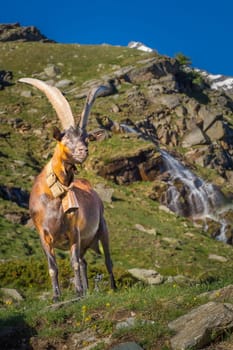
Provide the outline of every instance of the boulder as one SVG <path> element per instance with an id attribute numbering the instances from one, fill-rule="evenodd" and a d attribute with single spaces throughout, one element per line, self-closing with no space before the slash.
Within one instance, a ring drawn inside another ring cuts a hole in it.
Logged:
<path id="1" fill-rule="evenodd" d="M 47 77 L 51 78 L 55 78 L 57 75 L 61 73 L 60 68 L 53 64 L 51 64 L 47 66 L 44 70 L 44 72 L 47 76 Z"/>
<path id="2" fill-rule="evenodd" d="M 24 90 L 22 91 L 21 91 L 20 95 L 23 97 L 27 98 L 31 98 L 32 96 L 32 91 L 30 90 Z"/>
<path id="3" fill-rule="evenodd" d="M 216 119 L 220 118 L 220 115 L 219 115 L 213 111 L 209 108 L 205 106 L 201 106 L 201 107 L 198 112 L 198 116 L 203 122 L 203 129 L 204 131 L 210 127 L 216 120 Z"/>
<path id="4" fill-rule="evenodd" d="M 209 127 L 206 131 L 207 136 L 209 137 L 212 142 L 217 141 L 223 138 L 225 134 L 224 126 L 222 121 L 221 120 L 217 120 L 216 122 Z"/>
<path id="5" fill-rule="evenodd" d="M 172 94 L 164 94 L 159 98 L 158 99 L 158 95 L 157 97 L 157 101 L 159 99 L 160 103 L 165 106 L 169 109 L 173 109 L 179 106 L 180 104 L 180 99 L 178 95 Z"/>
<path id="6" fill-rule="evenodd" d="M 156 285 L 160 284 L 164 282 L 164 277 L 154 270 L 150 270 L 137 268 L 132 268 L 134 269 L 129 269 L 128 272 L 137 279 L 147 283 L 148 284 L 152 285 Z"/>
<path id="7" fill-rule="evenodd" d="M 227 258 L 224 257 L 219 255 L 213 254 L 209 254 L 208 259 L 213 260 L 220 262 L 225 263 L 228 261 Z"/>
<path id="8" fill-rule="evenodd" d="M 223 302 L 227 300 L 232 300 L 233 296 L 233 285 L 229 285 L 225 287 L 217 290 L 209 291 L 211 292 L 206 292 L 201 294 L 200 297 L 208 297 L 208 299 L 212 301 L 214 300 L 218 300 L 218 302 Z"/>
<path id="9" fill-rule="evenodd" d="M 133 69 L 126 74 L 125 79 L 126 80 L 132 83 L 138 83 L 151 80 L 152 78 L 158 79 L 169 74 L 173 74 L 174 75 L 178 72 L 179 68 L 179 63 L 175 60 L 169 59 L 165 57 L 159 58 L 161 57 L 156 57 L 153 61 L 141 67 Z"/>
<path id="10" fill-rule="evenodd" d="M 181 127 L 184 127 L 185 123 L 185 118 L 184 118 L 187 114 L 187 110 L 183 105 L 180 105 L 176 106 L 175 112 L 178 117 L 181 118 L 178 122 Z"/>
<path id="11" fill-rule="evenodd" d="M 112 201 L 112 196 L 114 192 L 114 190 L 113 188 L 109 188 L 104 185 L 105 184 L 100 183 L 95 186 L 96 193 L 97 192 L 102 200 L 103 201 L 109 203 L 113 202 Z"/>
<path id="12" fill-rule="evenodd" d="M 16 301 L 22 301 L 23 299 L 23 298 L 16 289 L 5 288 L 1 288 L 0 291 L 4 296 L 6 298 L 11 298 Z"/>
<path id="13" fill-rule="evenodd" d="M 188 115 L 189 115 L 193 117 L 197 116 L 197 114 L 200 108 L 200 104 L 194 99 L 188 99 L 190 100 L 186 101 L 185 107 L 187 111 Z"/>
<path id="14" fill-rule="evenodd" d="M 136 326 L 135 325 L 136 321 L 135 317 L 130 317 L 128 318 L 123 321 L 117 323 L 116 328 L 117 330 L 127 328 Z"/>
<path id="15" fill-rule="evenodd" d="M 233 305 L 228 303 L 209 302 L 194 309 L 186 315 L 182 316 L 168 324 L 170 329 L 176 332 L 176 335 L 171 338 L 171 346 L 173 350 L 200 349 L 205 346 L 209 344 L 217 337 L 231 330 L 233 326 Z"/>
<path id="16" fill-rule="evenodd" d="M 182 146 L 186 148 L 191 147 L 197 145 L 205 144 L 206 143 L 206 139 L 205 136 L 201 130 L 198 126 L 195 126 L 190 132 L 186 133 L 184 137 L 183 136 Z"/>
<path id="17" fill-rule="evenodd" d="M 62 88 L 65 88 L 73 84 L 73 81 L 66 79 L 62 79 L 64 80 L 61 80 L 56 83 L 55 82 L 55 87 L 60 88 L 58 89 Z"/>

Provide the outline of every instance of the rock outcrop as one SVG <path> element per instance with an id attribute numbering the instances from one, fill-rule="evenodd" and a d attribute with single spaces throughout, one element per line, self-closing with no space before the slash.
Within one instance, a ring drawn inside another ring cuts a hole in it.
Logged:
<path id="1" fill-rule="evenodd" d="M 187 314 L 169 323 L 169 328 L 177 333 L 171 340 L 171 346 L 173 350 L 200 349 L 207 345 L 217 337 L 226 332 L 231 330 L 233 326 L 233 305 L 229 303 L 224 303 L 210 302 L 193 310 Z"/>
<path id="2" fill-rule="evenodd" d="M 21 27 L 19 23 L 12 23 L 8 24 L 0 24 L 0 42 L 17 41 L 31 41 L 50 42 L 56 42 L 45 37 L 35 26 L 22 26 Z"/>

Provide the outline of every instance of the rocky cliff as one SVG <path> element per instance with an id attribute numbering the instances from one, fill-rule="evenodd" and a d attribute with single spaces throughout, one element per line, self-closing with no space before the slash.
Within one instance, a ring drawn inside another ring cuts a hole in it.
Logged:
<path id="1" fill-rule="evenodd" d="M 32 41 L 49 42 L 51 43 L 55 41 L 49 39 L 41 33 L 39 29 L 38 29 L 34 26 L 22 26 L 18 23 L 11 23 L 9 24 L 0 24 L 0 42 L 17 41 Z"/>

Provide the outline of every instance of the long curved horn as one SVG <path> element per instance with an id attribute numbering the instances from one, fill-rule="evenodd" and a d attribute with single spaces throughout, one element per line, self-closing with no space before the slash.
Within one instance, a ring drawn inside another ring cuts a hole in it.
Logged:
<path id="1" fill-rule="evenodd" d="M 103 95 L 107 92 L 109 91 L 109 87 L 102 85 L 104 86 L 99 86 L 95 88 L 94 88 L 88 93 L 84 107 L 79 124 L 80 129 L 85 130 L 88 121 L 88 117 L 90 113 L 92 106 L 94 102 L 97 97 Z"/>
<path id="2" fill-rule="evenodd" d="M 62 94 L 60 90 L 55 87 L 53 87 L 42 81 L 37 79 L 31 78 L 22 78 L 18 80 L 20 81 L 19 82 L 27 83 L 36 87 L 43 92 L 44 92 L 50 102 L 55 110 L 64 130 L 65 130 L 72 126 L 75 127 L 75 123 L 73 115 L 69 104 L 65 97 Z"/>

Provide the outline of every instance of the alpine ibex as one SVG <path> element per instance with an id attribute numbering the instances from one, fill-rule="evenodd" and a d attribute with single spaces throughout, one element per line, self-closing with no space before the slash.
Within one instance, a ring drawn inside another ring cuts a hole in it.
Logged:
<path id="1" fill-rule="evenodd" d="M 23 78 L 18 81 L 33 85 L 45 93 L 55 110 L 64 130 L 62 133 L 56 126 L 54 130 L 54 138 L 58 141 L 52 158 L 35 180 L 30 196 L 29 207 L 31 216 L 36 228 L 39 233 L 43 249 L 46 255 L 53 288 L 53 300 L 57 300 L 61 294 L 58 279 L 58 270 L 56 262 L 54 248 L 70 249 L 71 261 L 75 277 L 75 289 L 79 295 L 83 295 L 88 287 L 87 272 L 87 264 L 83 256 L 89 247 L 99 252 L 99 240 L 102 244 L 105 256 L 105 262 L 110 278 L 112 290 L 116 288 L 109 248 L 109 234 L 103 214 L 104 208 L 101 200 L 87 180 L 74 178 L 75 165 L 83 163 L 88 155 L 87 139 L 88 135 L 86 129 L 89 114 L 95 98 L 105 92 L 108 87 L 102 86 L 89 91 L 79 124 L 76 126 L 69 103 L 57 88 L 48 85 L 44 82 L 34 78 Z"/>

